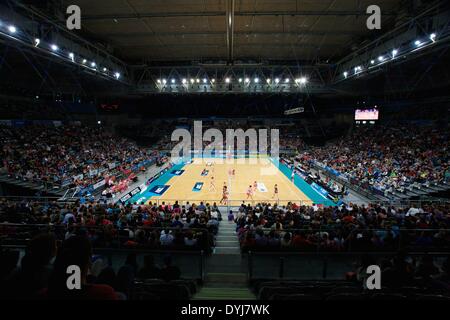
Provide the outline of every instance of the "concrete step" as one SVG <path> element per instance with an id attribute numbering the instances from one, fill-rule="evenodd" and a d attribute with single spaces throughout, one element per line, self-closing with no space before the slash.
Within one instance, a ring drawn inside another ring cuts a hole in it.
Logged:
<path id="1" fill-rule="evenodd" d="M 245 286 L 246 286 L 247 282 L 247 274 L 245 273 L 213 273 L 211 272 L 206 275 L 205 281 L 206 285 L 208 283 L 230 283 L 239 284 L 239 283 Z"/>
<path id="2" fill-rule="evenodd" d="M 224 287 L 220 288 L 214 287 L 203 287 L 198 294 L 193 297 L 193 300 L 255 300 L 256 298 L 254 294 L 247 288 L 242 288 Z"/>
<path id="3" fill-rule="evenodd" d="M 232 248 L 227 248 L 221 247 L 223 248 L 215 248 L 213 254 L 218 255 L 240 255 L 240 249 L 238 248 L 230 247 Z"/>
<path id="4" fill-rule="evenodd" d="M 235 239 L 233 240 L 216 240 L 216 247 L 227 246 L 239 246 L 239 242 Z"/>
<path id="5" fill-rule="evenodd" d="M 233 240 L 237 241 L 237 236 L 235 235 L 217 235 L 216 237 L 216 241 L 229 241 Z"/>

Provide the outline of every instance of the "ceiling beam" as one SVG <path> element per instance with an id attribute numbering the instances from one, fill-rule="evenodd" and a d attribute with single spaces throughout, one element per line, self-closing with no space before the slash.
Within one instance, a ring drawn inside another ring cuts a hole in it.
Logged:
<path id="1" fill-rule="evenodd" d="M 234 31 L 234 36 L 257 35 L 262 35 L 260 36 L 269 35 L 282 35 L 297 36 L 302 35 L 325 36 L 340 36 L 344 35 L 349 36 L 359 35 L 357 31 L 353 31 L 347 30 L 343 31 L 329 30 L 316 31 L 310 30 L 304 30 L 306 31 L 291 32 L 269 31 Z M 181 32 L 151 32 L 129 33 L 99 33 L 98 35 L 102 37 L 115 38 L 121 38 L 119 37 L 128 38 L 150 37 L 153 36 L 184 36 L 182 35 L 191 36 L 189 35 L 197 36 L 220 35 L 224 35 L 223 31 L 186 31 Z"/>
<path id="2" fill-rule="evenodd" d="M 234 47 L 234 22 L 235 4 L 235 0 L 227 0 L 226 24 L 227 26 L 227 43 L 228 61 L 231 65 L 233 63 Z"/>
<path id="3" fill-rule="evenodd" d="M 127 13 L 88 15 L 83 15 L 83 20 L 87 21 L 100 20 L 111 20 L 153 18 L 186 17 L 221 17 L 226 16 L 226 13 L 221 11 L 206 11 L 202 12 L 165 12 L 131 13 Z M 341 16 L 345 17 L 350 16 L 367 16 L 367 13 L 363 10 L 350 10 L 344 11 L 326 10 L 318 11 L 243 11 L 235 12 L 235 16 L 311 16 Z M 383 11 L 383 16 L 396 16 L 396 11 Z"/>

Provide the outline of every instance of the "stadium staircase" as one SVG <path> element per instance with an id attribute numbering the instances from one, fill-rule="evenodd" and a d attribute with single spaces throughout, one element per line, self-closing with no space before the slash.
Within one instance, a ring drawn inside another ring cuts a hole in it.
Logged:
<path id="1" fill-rule="evenodd" d="M 240 248 L 235 229 L 235 224 L 227 221 L 221 221 L 219 225 L 219 230 L 216 239 L 216 246 L 212 255 L 208 259 L 206 263 L 206 275 L 204 284 L 199 292 L 193 298 L 193 300 L 256 300 L 255 296 L 248 287 L 245 259 L 241 255 Z"/>

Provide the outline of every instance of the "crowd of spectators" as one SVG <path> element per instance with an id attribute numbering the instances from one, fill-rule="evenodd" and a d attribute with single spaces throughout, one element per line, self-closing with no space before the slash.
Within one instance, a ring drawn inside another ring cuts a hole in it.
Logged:
<path id="1" fill-rule="evenodd" d="M 428 250 L 450 247 L 450 205 L 424 205 L 419 208 L 413 206 L 405 209 L 388 206 L 373 205 L 361 206 L 351 204 L 332 207 L 326 207 L 318 205 L 308 206 L 300 206 L 293 204 L 281 206 L 266 204 L 259 204 L 253 207 L 241 205 L 235 220 L 238 235 L 242 250 L 281 250 L 279 249 L 306 251 L 395 251 L 401 248 L 422 248 Z"/>
<path id="2" fill-rule="evenodd" d="M 109 264 L 106 257 L 94 255 L 92 244 L 88 237 L 81 235 L 74 235 L 59 243 L 52 233 L 40 233 L 30 240 L 23 258 L 19 259 L 19 251 L 3 250 L 0 253 L 2 260 L 2 267 L 0 277 L 0 298 L 12 300 L 45 300 L 49 299 L 102 300 L 127 300 L 135 298 L 133 293 L 136 281 L 158 281 L 165 283 L 181 280 L 181 270 L 176 266 L 172 264 L 172 256 L 168 254 L 164 255 L 162 266 L 156 264 L 152 255 L 145 255 L 143 265 L 139 266 L 137 253 L 129 253 L 123 265 L 115 267 Z M 76 290 L 71 290 L 67 284 L 69 283 L 67 269 L 72 266 L 78 266 L 80 270 L 80 287 Z"/>
<path id="3" fill-rule="evenodd" d="M 116 204 L 108 204 L 92 201 L 84 203 L 64 204 L 55 203 L 43 204 L 35 202 L 13 202 L 5 200 L 0 200 L 0 241 L 15 243 L 31 237 L 37 232 L 44 230 L 48 230 L 55 234 L 58 240 L 63 240 L 75 235 L 86 235 L 94 247 L 120 248 L 171 249 L 186 249 L 203 250 L 209 253 L 214 244 L 214 236 L 217 232 L 219 221 L 221 217 L 219 209 L 215 204 L 211 205 L 202 203 L 181 205 L 176 202 L 172 205 L 163 203 L 159 205 L 150 203 L 146 205 L 130 204 L 126 205 Z M 28 228 L 27 225 L 40 225 L 40 227 L 32 226 Z"/>
<path id="4" fill-rule="evenodd" d="M 300 158 L 303 162 L 315 161 L 321 165 L 335 170 L 353 182 L 373 188 L 382 192 L 396 190 L 402 192 L 409 186 L 416 185 L 446 182 L 450 181 L 450 160 L 449 156 L 450 140 L 448 129 L 408 124 L 400 125 L 381 126 L 380 125 L 355 127 L 351 134 L 323 147 L 312 148 L 308 151 L 301 153 Z"/>
<path id="5" fill-rule="evenodd" d="M 112 168 L 119 169 L 125 172 L 144 161 L 153 158 L 150 153 L 129 140 L 117 136 L 108 132 L 101 126 L 95 127 L 77 126 L 70 126 L 50 127 L 46 126 L 0 127 L 0 141 L 2 146 L 0 150 L 0 156 L 3 168 L 11 177 L 27 181 L 31 181 L 47 185 L 60 185 L 67 184 L 84 188 L 94 184 L 107 175 Z"/>

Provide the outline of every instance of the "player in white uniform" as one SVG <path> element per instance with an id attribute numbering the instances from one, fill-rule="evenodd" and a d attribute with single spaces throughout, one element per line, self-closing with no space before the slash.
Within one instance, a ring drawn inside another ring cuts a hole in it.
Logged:
<path id="1" fill-rule="evenodd" d="M 278 202 L 279 198 L 279 192 L 277 184 L 275 184 L 274 189 L 274 193 L 272 197 L 272 199 L 276 199 Z"/>
<path id="2" fill-rule="evenodd" d="M 217 191 L 215 185 L 214 176 L 211 176 L 210 184 L 209 189 L 210 192 L 214 191 L 215 192 Z"/>
<path id="3" fill-rule="evenodd" d="M 249 199 L 253 200 L 253 189 L 251 185 L 248 187 L 247 194 L 246 192 L 247 196 L 247 200 Z"/>

